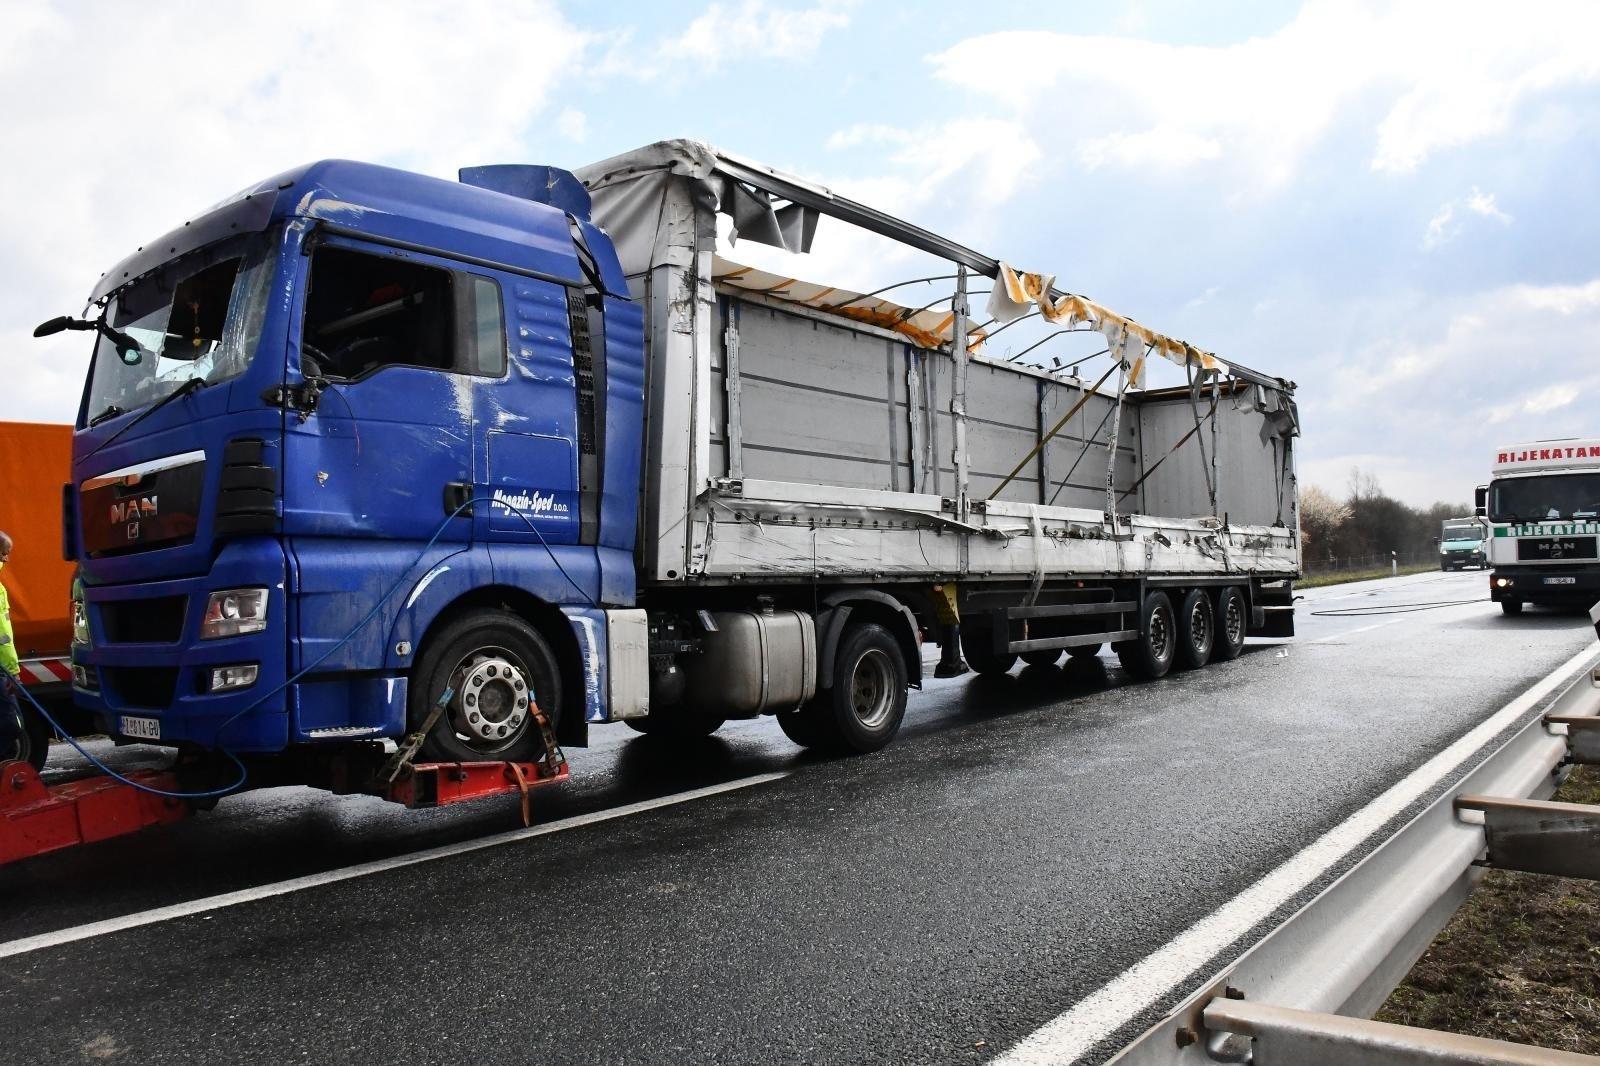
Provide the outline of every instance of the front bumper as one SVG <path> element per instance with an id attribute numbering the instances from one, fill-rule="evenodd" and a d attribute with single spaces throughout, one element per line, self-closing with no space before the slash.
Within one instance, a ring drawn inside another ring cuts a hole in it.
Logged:
<path id="1" fill-rule="evenodd" d="M 1496 567 L 1489 576 L 1490 597 L 1492 601 L 1513 600 L 1534 603 L 1591 605 L 1600 600 L 1600 566 L 1579 570 L 1561 570 L 1537 567 Z"/>
<path id="2" fill-rule="evenodd" d="M 1480 567 L 1485 565 L 1486 559 L 1482 552 L 1462 551 L 1451 551 L 1440 555 L 1442 569 L 1453 569 L 1464 568 L 1469 566 Z"/>
<path id="3" fill-rule="evenodd" d="M 282 689 L 286 666 L 286 565 L 282 548 L 271 538 L 249 538 L 225 544 L 208 575 L 114 585 L 94 585 L 92 572 L 84 575 L 84 590 L 91 644 L 74 646 L 74 702 L 95 717 L 109 734 L 149 743 L 151 736 L 124 733 L 124 715 L 159 722 L 159 743 L 222 747 L 242 751 L 278 751 L 289 743 L 292 693 Z M 207 599 L 212 590 L 263 586 L 269 590 L 266 627 L 262 632 L 210 640 L 198 638 Z M 213 693 L 208 690 L 213 667 L 249 663 L 260 667 L 255 683 L 245 688 Z"/>

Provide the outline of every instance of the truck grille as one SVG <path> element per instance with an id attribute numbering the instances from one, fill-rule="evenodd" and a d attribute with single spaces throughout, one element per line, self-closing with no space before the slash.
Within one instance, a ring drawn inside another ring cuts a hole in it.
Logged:
<path id="1" fill-rule="evenodd" d="M 101 667 L 99 671 L 103 687 L 109 690 L 110 697 L 121 706 L 130 708 L 160 710 L 170 706 L 175 693 L 178 675 L 177 667 Z"/>
<path id="2" fill-rule="evenodd" d="M 181 640 L 187 605 L 187 596 L 173 596 L 103 602 L 97 605 L 105 641 L 110 644 L 143 643 L 171 644 Z"/>

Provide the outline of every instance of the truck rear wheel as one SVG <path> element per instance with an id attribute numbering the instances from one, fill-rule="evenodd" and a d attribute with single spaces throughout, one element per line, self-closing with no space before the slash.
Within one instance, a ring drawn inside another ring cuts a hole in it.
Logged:
<path id="1" fill-rule="evenodd" d="M 1177 636 L 1174 614 L 1170 600 L 1164 592 L 1156 591 L 1148 593 L 1141 607 L 1139 636 L 1133 640 L 1118 642 L 1116 649 L 1123 668 L 1137 678 L 1156 679 L 1164 676 L 1170 671 L 1176 654 Z"/>
<path id="2" fill-rule="evenodd" d="M 987 626 L 963 626 L 961 630 L 961 649 L 968 664 L 978 674 L 986 676 L 997 676 L 1010 672 L 1017 660 L 1017 654 L 1008 652 L 1002 653 L 995 651 L 993 644 L 993 630 Z"/>
<path id="3" fill-rule="evenodd" d="M 543 740 L 532 713 L 536 705 L 555 729 L 561 705 L 560 668 L 546 640 L 524 618 L 503 610 L 479 610 L 450 621 L 424 645 L 412 676 L 408 701 L 408 730 L 420 730 L 448 687 L 454 691 L 448 704 L 423 744 L 418 758 L 433 761 L 536 761 L 544 756 Z"/>
<path id="4" fill-rule="evenodd" d="M 1030 666 L 1041 667 L 1047 667 L 1055 665 L 1061 657 L 1061 649 L 1032 650 L 1021 654 L 1022 661 Z"/>
<path id="5" fill-rule="evenodd" d="M 1213 661 L 1227 661 L 1235 659 L 1242 653 L 1248 629 L 1247 616 L 1247 605 L 1243 594 L 1238 587 L 1230 586 L 1218 592 L 1215 613 L 1215 632 L 1212 654 Z"/>
<path id="6" fill-rule="evenodd" d="M 1203 589 L 1194 589 L 1187 593 L 1177 613 L 1177 663 L 1183 669 L 1197 669 L 1207 664 L 1211 657 L 1216 635 L 1216 629 L 1211 599 Z"/>
<path id="7" fill-rule="evenodd" d="M 802 710 L 778 714 L 780 728 L 799 745 L 862 755 L 883 748 L 892 740 L 903 719 L 907 701 L 908 673 L 899 644 L 887 630 L 875 623 L 863 623 L 844 632 L 835 655 L 830 687 L 818 693 Z"/>
<path id="8" fill-rule="evenodd" d="M 681 707 L 671 707 L 642 717 L 624 720 L 629 727 L 642 734 L 665 737 L 671 739 L 692 739 L 712 735 L 725 724 L 726 719 L 712 715 L 696 714 Z"/>

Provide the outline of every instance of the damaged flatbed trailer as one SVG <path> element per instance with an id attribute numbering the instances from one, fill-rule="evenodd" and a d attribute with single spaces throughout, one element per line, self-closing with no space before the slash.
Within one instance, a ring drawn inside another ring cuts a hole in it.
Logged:
<path id="1" fill-rule="evenodd" d="M 891 741 L 922 673 L 921 644 L 942 642 L 944 670 L 992 672 L 1109 647 L 1140 677 L 1237 655 L 1247 633 L 1289 634 L 1298 557 L 1293 384 L 1223 361 L 974 251 L 811 184 L 691 141 L 670 140 L 573 172 L 531 165 L 467 168 L 457 183 L 342 160 L 313 164 L 263 182 L 128 257 L 93 289 L 100 323 L 56 318 L 39 329 L 95 329 L 96 349 L 77 424 L 64 522 L 83 588 L 74 643 L 75 698 L 113 737 L 179 748 L 172 792 L 300 782 L 415 801 L 408 774 L 492 782 L 475 795 L 565 777 L 559 744 L 584 744 L 589 724 L 622 720 L 647 733 L 706 734 L 729 720 L 771 713 L 800 745 L 867 753 Z M 943 262 L 942 295 L 921 309 L 738 264 L 727 256 L 753 242 L 796 255 L 853 229 Z M 1059 372 L 989 356 L 1000 331 L 1029 317 L 1102 346 Z M 1151 360 L 1180 366 L 1182 387 L 1144 388 Z M 973 288 L 989 290 L 981 317 L 967 306 Z M 233 786 L 227 756 L 247 769 Z"/>

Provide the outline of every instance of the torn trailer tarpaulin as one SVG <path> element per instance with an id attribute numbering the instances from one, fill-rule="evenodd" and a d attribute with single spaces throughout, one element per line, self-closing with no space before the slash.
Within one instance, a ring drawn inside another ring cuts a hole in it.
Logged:
<path id="1" fill-rule="evenodd" d="M 1016 320 L 1030 313 L 1034 306 L 1047 321 L 1072 328 L 1085 323 L 1105 337 L 1109 349 L 1130 366 L 1129 383 L 1137 388 L 1141 384 L 1145 353 L 1151 351 L 1181 366 L 1192 366 L 1202 371 L 1226 374 L 1230 368 L 1218 358 L 1183 341 L 1165 336 L 1081 296 L 1054 293 L 1054 276 L 1028 272 L 1019 273 L 1007 263 L 1001 262 L 997 282 L 990 294 L 987 311 L 993 321 L 1004 323 Z"/>
<path id="2" fill-rule="evenodd" d="M 864 296 L 849 290 L 786 277 L 734 262 L 719 255 L 714 258 L 714 276 L 718 283 L 899 333 L 923 348 L 931 349 L 945 347 L 953 343 L 955 318 L 953 310 L 915 309 L 873 296 Z M 984 334 L 975 328 L 969 332 L 968 350 L 975 353 L 981 350 Z"/>
<path id="3" fill-rule="evenodd" d="M 737 237 L 792 251 L 808 251 L 819 213 L 829 215 L 996 279 L 989 315 L 1001 323 L 1028 313 L 1035 304 L 1046 320 L 1085 323 L 1105 337 L 1110 351 L 1129 367 L 1129 384 L 1140 385 L 1146 353 L 1152 351 L 1178 364 L 1236 377 L 1270 389 L 1292 390 L 1293 384 L 1217 358 L 1184 342 L 1164 336 L 1083 297 L 1054 290 L 1052 276 L 1015 271 L 1006 264 L 923 229 L 836 194 L 821 185 L 745 160 L 700 141 L 681 139 L 658 142 L 575 171 L 593 196 L 596 221 L 612 236 L 627 273 L 635 277 L 690 250 L 715 250 L 717 212 L 731 217 Z M 666 192 L 673 180 L 687 181 L 696 210 L 687 211 Z M 685 242 L 686 230 L 693 230 L 696 241 Z"/>

